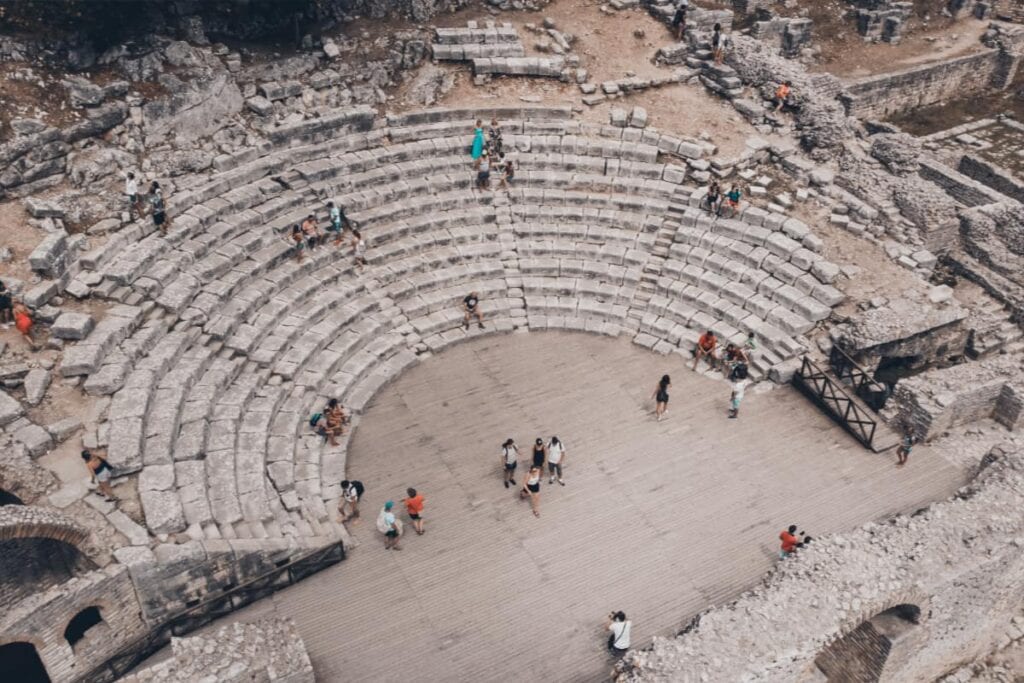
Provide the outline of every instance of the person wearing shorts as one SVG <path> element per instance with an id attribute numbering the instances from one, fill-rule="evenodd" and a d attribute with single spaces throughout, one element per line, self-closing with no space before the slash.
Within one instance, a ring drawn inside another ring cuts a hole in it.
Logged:
<path id="1" fill-rule="evenodd" d="M 699 361 L 703 358 L 708 358 L 713 367 L 717 365 L 719 353 L 717 346 L 718 342 L 717 338 L 712 330 L 707 330 L 705 334 L 701 335 L 698 340 L 694 353 L 695 358 L 692 370 L 696 371 Z"/>
<path id="2" fill-rule="evenodd" d="M 902 467 L 908 461 L 912 448 L 916 441 L 915 437 L 908 431 L 902 436 L 900 444 L 897 449 L 897 466 Z"/>
<path id="3" fill-rule="evenodd" d="M 670 376 L 666 374 L 660 380 L 652 396 L 656 402 L 656 419 L 660 422 L 667 410 L 667 405 L 669 401 L 669 397 L 668 390 L 671 386 Z"/>
<path id="4" fill-rule="evenodd" d="M 529 497 L 532 511 L 535 517 L 540 517 L 539 506 L 540 483 L 542 476 L 542 469 L 535 465 L 530 468 L 528 476 L 520 492 L 520 499 Z"/>
<path id="5" fill-rule="evenodd" d="M 714 62 L 716 64 L 721 64 L 722 62 L 724 50 L 724 41 L 721 31 L 722 29 L 721 24 L 717 23 L 713 27 L 713 31 L 711 39 L 712 50 Z"/>
<path id="6" fill-rule="evenodd" d="M 689 0 L 681 0 L 678 5 L 672 21 L 672 26 L 677 30 L 677 40 L 682 40 L 686 30 L 687 13 L 689 8 Z"/>
<path id="7" fill-rule="evenodd" d="M 775 112 L 779 112 L 787 103 L 791 90 L 791 81 L 784 81 L 778 88 L 775 93 L 775 99 L 776 103 Z"/>
<path id="8" fill-rule="evenodd" d="M 353 480 L 344 480 L 340 483 L 342 494 L 338 508 L 340 521 L 345 522 L 359 517 L 359 513 L 358 504 L 365 490 L 364 486 L 361 481 Z"/>
<path id="9" fill-rule="evenodd" d="M 297 261 L 300 262 L 303 260 L 304 242 L 303 232 L 299 224 L 293 226 L 291 233 L 288 235 L 288 240 L 292 243 Z"/>
<path id="10" fill-rule="evenodd" d="M 734 216 L 739 211 L 739 205 L 741 197 L 741 192 L 736 184 L 734 184 L 726 195 L 726 202 L 732 211 Z"/>
<path id="11" fill-rule="evenodd" d="M 385 549 L 391 549 L 400 550 L 399 541 L 401 530 L 397 519 L 393 511 L 394 503 L 389 500 L 384 505 L 378 518 L 378 530 L 385 535 Z"/>
<path id="12" fill-rule="evenodd" d="M 151 214 L 154 225 L 159 229 L 164 230 L 166 222 L 166 210 L 161 188 L 157 181 L 152 181 L 150 188 L 148 198 L 151 208 Z"/>
<path id="13" fill-rule="evenodd" d="M 478 189 L 490 189 L 490 165 L 489 156 L 487 150 L 484 150 L 479 160 L 479 163 L 477 171 L 477 185 Z"/>
<path id="14" fill-rule="evenodd" d="M 499 189 L 503 189 L 513 184 L 515 173 L 514 161 L 510 158 L 506 159 L 505 154 L 501 153 L 499 156 L 499 168 L 502 172 L 502 177 L 499 185 Z"/>
<path id="15" fill-rule="evenodd" d="M 504 474 L 504 487 L 508 488 L 516 483 L 514 476 L 515 471 L 517 467 L 518 449 L 512 438 L 508 438 L 502 445 L 502 463 Z"/>
<path id="16" fill-rule="evenodd" d="M 408 514 L 418 535 L 423 535 L 424 531 L 423 520 L 424 499 L 423 495 L 418 493 L 415 488 L 407 488 L 407 498 L 403 499 Z"/>
<path id="17" fill-rule="evenodd" d="M 129 213 L 130 217 L 134 218 L 135 214 L 138 210 L 138 182 L 133 172 L 126 173 L 125 186 L 125 192 L 128 198 L 129 208 Z"/>
<path id="18" fill-rule="evenodd" d="M 101 493 L 107 501 L 116 501 L 110 482 L 112 474 L 112 468 L 105 459 L 87 450 L 82 450 L 81 456 L 90 472 L 92 477 Z"/>
<path id="19" fill-rule="evenodd" d="M 557 436 L 552 436 L 547 446 L 548 456 L 549 484 L 553 484 L 556 476 L 559 484 L 564 486 L 563 475 L 563 467 L 566 450 L 564 446 Z"/>
<path id="20" fill-rule="evenodd" d="M 309 214 L 301 225 L 302 231 L 305 237 L 307 249 L 314 249 L 321 240 L 321 234 L 315 218 L 315 214 Z"/>
<path id="21" fill-rule="evenodd" d="M 476 317 L 478 326 L 481 330 L 484 328 L 482 312 L 479 307 L 479 298 L 478 293 L 474 291 L 465 297 L 463 301 L 464 317 L 464 325 L 467 330 L 469 327 L 471 317 Z"/>

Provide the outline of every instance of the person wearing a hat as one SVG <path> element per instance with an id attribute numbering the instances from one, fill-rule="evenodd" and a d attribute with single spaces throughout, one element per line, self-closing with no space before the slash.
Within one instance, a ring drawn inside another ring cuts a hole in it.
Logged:
<path id="1" fill-rule="evenodd" d="M 401 533 L 401 528 L 400 523 L 393 512 L 394 502 L 389 499 L 384 505 L 377 519 L 377 526 L 379 531 L 385 535 L 385 549 L 390 549 L 401 550 L 399 544 L 399 540 Z"/>

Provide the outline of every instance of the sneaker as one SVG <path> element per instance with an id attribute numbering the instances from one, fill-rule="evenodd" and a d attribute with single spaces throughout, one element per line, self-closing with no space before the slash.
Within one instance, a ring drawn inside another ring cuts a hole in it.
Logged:
<path id="1" fill-rule="evenodd" d="M 505 480 L 504 483 L 504 485 L 506 489 L 509 488 L 510 483 L 509 480 Z"/>
<path id="2" fill-rule="evenodd" d="M 554 483 L 554 477 L 549 477 L 549 485 Z"/>
<path id="3" fill-rule="evenodd" d="M 512 485 L 516 485 L 516 481 L 514 479 L 510 479 L 509 481 Z"/>
<path id="4" fill-rule="evenodd" d="M 485 327 L 483 323 L 481 322 L 482 323 L 478 323 L 478 328 L 480 329 L 484 329 Z"/>
<path id="5" fill-rule="evenodd" d="M 561 479 L 558 480 L 558 481 L 560 485 L 564 486 L 566 485 L 564 481 Z"/>

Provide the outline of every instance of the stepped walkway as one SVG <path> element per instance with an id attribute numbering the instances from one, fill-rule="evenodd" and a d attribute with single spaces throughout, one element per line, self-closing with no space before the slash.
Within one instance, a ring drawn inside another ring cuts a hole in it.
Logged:
<path id="1" fill-rule="evenodd" d="M 625 340 L 562 331 L 484 337 L 459 345 L 412 368 L 371 401 L 349 448 L 348 474 L 367 483 L 363 522 L 350 526 L 358 544 L 348 560 L 226 618 L 243 621 L 268 612 L 295 618 L 319 679 L 355 681 L 440 680 L 509 681 L 596 681 L 608 672 L 599 621 L 612 609 L 623 609 L 635 620 L 634 645 L 644 646 L 654 634 L 673 635 L 697 612 L 755 586 L 776 561 L 778 530 L 793 522 L 816 534 L 840 532 L 870 520 L 914 510 L 956 491 L 963 474 L 924 446 L 916 450 L 908 466 L 897 470 L 891 458 L 869 453 L 789 386 L 748 393 L 740 420 L 726 420 L 727 383 L 689 371 L 680 355 L 659 356 Z M 540 520 L 500 484 L 497 445 L 508 436 L 516 437 L 525 460 L 533 438 L 557 433 L 569 447 L 565 487 L 542 485 Z M 402 552 L 384 551 L 373 521 L 385 499 L 399 500 L 411 484 L 427 497 L 427 535 L 406 534 Z M 674 378 L 668 420 L 654 422 L 649 399 L 655 380 L 667 371 Z"/>

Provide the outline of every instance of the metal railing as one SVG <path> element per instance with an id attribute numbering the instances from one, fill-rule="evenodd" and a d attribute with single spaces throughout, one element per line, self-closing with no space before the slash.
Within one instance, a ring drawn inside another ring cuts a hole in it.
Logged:
<path id="1" fill-rule="evenodd" d="M 282 588 L 293 584 L 327 567 L 342 561 L 347 557 L 342 541 L 338 541 L 295 558 L 248 581 L 182 610 L 128 644 L 87 675 L 78 680 L 102 683 L 115 680 L 123 676 L 170 641 L 171 636 L 180 637 L 256 600 L 265 597 Z"/>
<path id="2" fill-rule="evenodd" d="M 889 390 L 881 383 L 876 381 L 847 354 L 834 343 L 830 352 L 829 363 L 833 372 L 840 381 L 849 382 L 855 394 L 873 410 L 878 411 L 884 406 L 889 396 Z"/>
<path id="3" fill-rule="evenodd" d="M 793 384 L 828 414 L 846 430 L 865 446 L 871 448 L 878 422 L 870 413 L 853 400 L 846 392 L 842 385 L 831 377 L 822 369 L 805 356 L 799 371 L 794 374 Z"/>

